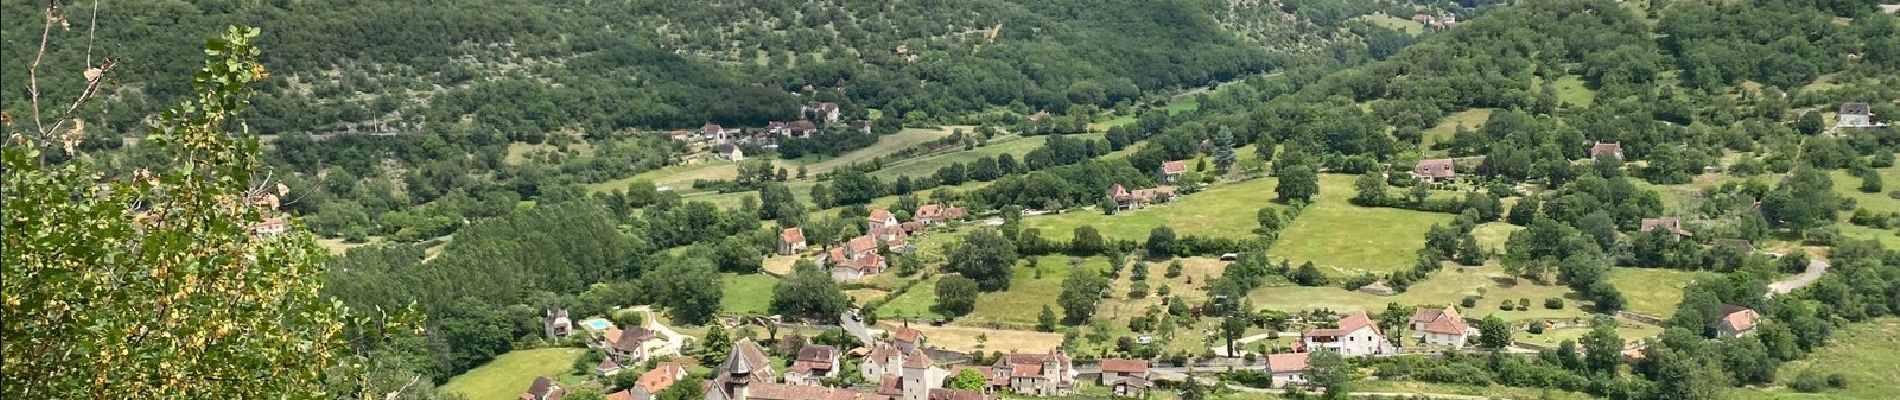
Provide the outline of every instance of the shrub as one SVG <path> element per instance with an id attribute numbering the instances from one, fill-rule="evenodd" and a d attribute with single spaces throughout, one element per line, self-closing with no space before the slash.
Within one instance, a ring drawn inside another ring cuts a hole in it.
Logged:
<path id="1" fill-rule="evenodd" d="M 1509 311 L 1513 310 L 1515 307 L 1515 303 L 1507 299 L 1502 301 L 1499 306 L 1500 310 Z"/>
<path id="2" fill-rule="evenodd" d="M 1564 303 L 1562 299 L 1553 297 L 1554 298 L 1548 298 L 1544 300 L 1544 308 L 1552 310 L 1560 310 L 1564 308 Z"/>
<path id="3" fill-rule="evenodd" d="M 1790 386 L 1797 391 L 1807 393 L 1816 393 L 1825 389 L 1826 382 L 1822 375 L 1813 371 L 1803 371 Z"/>
<path id="4" fill-rule="evenodd" d="M 1530 306 L 1530 302 L 1527 297 L 1518 299 L 1516 310 L 1528 310 Z"/>
<path id="5" fill-rule="evenodd" d="M 1834 388 L 1844 388 L 1848 385 L 1847 378 L 1843 375 L 1839 373 L 1835 373 L 1827 375 L 1826 381 L 1828 386 Z"/>
<path id="6" fill-rule="evenodd" d="M 1541 334 L 1545 332 L 1546 328 L 1546 324 L 1542 321 L 1536 321 L 1531 324 L 1527 329 L 1529 333 L 1534 334 Z"/>
<path id="7" fill-rule="evenodd" d="M 1479 298 L 1474 296 L 1469 296 L 1462 299 L 1460 305 L 1465 308 L 1469 308 L 1476 307 Z"/>

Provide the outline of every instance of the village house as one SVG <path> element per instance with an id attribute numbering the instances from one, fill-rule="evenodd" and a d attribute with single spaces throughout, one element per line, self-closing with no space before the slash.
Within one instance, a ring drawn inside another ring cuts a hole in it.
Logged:
<path id="1" fill-rule="evenodd" d="M 605 400 L 652 400 L 652 394 L 645 391 L 637 387 L 633 387 L 617 392 L 609 393 L 605 396 Z"/>
<path id="2" fill-rule="evenodd" d="M 904 227 L 904 223 L 900 223 L 895 226 L 877 228 L 867 232 L 867 236 L 871 236 L 876 240 L 876 244 L 885 246 L 886 248 L 895 249 L 903 247 L 908 238 L 911 231 Z"/>
<path id="3" fill-rule="evenodd" d="M 559 400 L 567 393 L 566 389 L 560 386 L 552 379 L 548 377 L 542 376 L 536 378 L 526 392 L 522 393 L 518 398 L 520 400 Z"/>
<path id="4" fill-rule="evenodd" d="M 884 257 L 877 252 L 877 241 L 872 235 L 864 235 L 852 239 L 840 246 L 829 250 L 822 263 L 830 265 L 833 278 L 840 281 L 858 281 L 869 275 L 880 273 L 887 267 Z"/>
<path id="5" fill-rule="evenodd" d="M 1184 160 L 1174 160 L 1162 163 L 1157 174 L 1157 180 L 1165 184 L 1175 184 L 1182 174 L 1186 173 L 1189 170 Z"/>
<path id="6" fill-rule="evenodd" d="M 603 376 L 611 376 L 616 375 L 625 369 L 623 365 L 616 361 L 611 357 L 603 357 L 600 363 L 597 364 L 595 368 L 596 373 Z"/>
<path id="7" fill-rule="evenodd" d="M 800 119 L 789 124 L 788 131 L 789 137 L 800 139 L 806 139 L 811 137 L 819 132 L 817 125 L 810 120 Z"/>
<path id="8" fill-rule="evenodd" d="M 893 334 L 892 343 L 901 351 L 907 353 L 922 349 L 925 338 L 924 334 L 920 331 L 906 326 L 898 328 Z"/>
<path id="9" fill-rule="evenodd" d="M 824 379 L 837 376 L 840 364 L 839 356 L 840 352 L 833 346 L 808 344 L 798 351 L 793 365 L 786 370 L 785 377 L 785 383 L 792 384 L 815 385 L 822 385 Z"/>
<path id="10" fill-rule="evenodd" d="M 802 108 L 801 115 L 805 115 L 809 119 L 821 120 L 827 123 L 834 123 L 838 121 L 841 115 L 840 108 L 838 104 L 834 102 L 824 102 L 812 101 Z"/>
<path id="11" fill-rule="evenodd" d="M 1435 182 L 1448 181 L 1456 179 L 1458 175 L 1455 168 L 1455 163 L 1453 159 L 1445 158 L 1431 159 L 1420 160 L 1413 169 L 1412 174 L 1415 179 L 1420 179 L 1430 182 Z"/>
<path id="12" fill-rule="evenodd" d="M 663 391 L 671 387 L 680 380 L 688 376 L 688 372 L 681 363 L 672 361 L 658 362 L 653 369 L 642 374 L 636 381 L 635 387 L 649 395 Z"/>
<path id="13" fill-rule="evenodd" d="M 804 250 L 808 247 L 806 239 L 800 227 L 791 227 L 780 230 L 778 244 L 778 254 L 783 255 L 789 255 L 796 254 Z"/>
<path id="14" fill-rule="evenodd" d="M 727 143 L 716 146 L 715 156 L 720 159 L 731 161 L 743 161 L 745 158 L 743 150 L 737 145 Z"/>
<path id="15" fill-rule="evenodd" d="M 1340 319 L 1337 323 L 1338 328 L 1322 329 L 1313 329 L 1302 333 L 1299 349 L 1304 352 L 1325 350 L 1334 351 L 1343 356 L 1350 357 L 1389 354 L 1396 350 L 1365 313 L 1355 313 Z"/>
<path id="16" fill-rule="evenodd" d="M 572 333 L 573 323 L 569 318 L 567 310 L 563 308 L 552 308 L 545 311 L 544 322 L 544 329 L 547 338 L 551 340 L 563 338 Z"/>
<path id="17" fill-rule="evenodd" d="M 1872 119 L 1871 107 L 1869 103 L 1861 102 L 1846 102 L 1839 107 L 1837 115 L 1837 127 L 1844 128 L 1866 128 L 1875 126 Z"/>
<path id="18" fill-rule="evenodd" d="M 1649 232 L 1659 228 L 1664 229 L 1678 238 L 1693 236 L 1691 233 L 1683 228 L 1680 217 L 1669 216 L 1671 217 L 1647 218 L 1641 219 L 1640 232 Z"/>
<path id="19" fill-rule="evenodd" d="M 1174 196 L 1174 187 L 1165 186 L 1149 189 L 1138 189 L 1131 192 L 1119 184 L 1114 184 L 1107 190 L 1107 195 L 1115 204 L 1117 210 L 1130 210 L 1140 208 L 1148 204 L 1170 201 Z"/>
<path id="20" fill-rule="evenodd" d="M 1752 309 L 1731 305 L 1724 305 L 1722 311 L 1723 316 L 1716 323 L 1713 328 L 1718 338 L 1731 338 L 1745 336 L 1751 334 L 1756 326 L 1762 318 L 1759 313 Z"/>
<path id="21" fill-rule="evenodd" d="M 646 343 L 657 338 L 656 332 L 640 327 L 636 327 L 623 330 L 617 327 L 611 327 L 603 332 L 601 346 L 608 356 L 622 366 L 638 364 L 646 362 L 650 356 Z"/>
<path id="22" fill-rule="evenodd" d="M 702 383 L 703 400 L 891 400 L 891 396 L 862 392 L 851 389 L 809 385 L 785 384 L 775 382 L 775 375 L 769 364 L 769 360 L 750 339 L 741 339 L 717 369 L 712 379 Z M 917 389 L 923 393 L 916 397 L 929 400 L 929 389 L 920 384 Z"/>
<path id="23" fill-rule="evenodd" d="M 1619 142 L 1603 142 L 1599 141 L 1593 143 L 1588 152 L 1590 158 L 1595 159 L 1602 155 L 1607 154 L 1613 156 L 1618 159 L 1623 159 L 1624 155 Z"/>
<path id="24" fill-rule="evenodd" d="M 1032 396 L 1061 396 L 1073 393 L 1076 385 L 1077 374 L 1073 367 L 1072 358 L 1058 350 L 1047 353 L 1035 354 L 1009 354 L 999 359 L 994 366 L 994 374 L 1007 377 L 1008 386 L 1014 393 Z"/>
<path id="25" fill-rule="evenodd" d="M 921 205 L 915 212 L 912 219 L 927 224 L 940 225 L 952 221 L 967 218 L 968 212 L 966 208 L 962 207 L 951 207 L 935 203 Z"/>
<path id="26" fill-rule="evenodd" d="M 887 209 L 881 208 L 871 210 L 867 218 L 867 232 L 886 227 L 896 227 L 899 223 L 896 216 Z"/>
<path id="27" fill-rule="evenodd" d="M 716 144 L 726 144 L 729 140 L 729 135 L 734 132 L 716 124 L 711 123 L 707 123 L 700 128 L 698 141 Z"/>
<path id="28" fill-rule="evenodd" d="M 907 221 L 900 223 L 900 231 L 906 236 L 912 236 L 920 234 L 925 231 L 926 225 L 920 221 L 913 220 L 911 221 Z"/>
<path id="29" fill-rule="evenodd" d="M 266 217 L 250 228 L 251 234 L 255 236 L 274 236 L 283 234 L 288 231 L 288 225 L 283 217 Z"/>
<path id="30" fill-rule="evenodd" d="M 849 124 L 849 128 L 863 134 L 868 134 L 872 133 L 872 126 L 870 122 L 866 120 L 854 120 Z"/>
<path id="31" fill-rule="evenodd" d="M 1291 385 L 1303 385 L 1307 383 L 1308 357 L 1310 353 L 1291 353 L 1271 354 L 1266 356 L 1267 367 L 1271 380 L 1271 387 L 1285 387 Z"/>
<path id="32" fill-rule="evenodd" d="M 1119 396 L 1139 396 L 1147 391 L 1150 386 L 1149 373 L 1149 365 L 1146 360 L 1128 359 L 1101 359 L 1100 364 L 1100 370 L 1099 385 L 1111 388 L 1112 392 Z"/>
<path id="33" fill-rule="evenodd" d="M 1461 349 L 1465 344 L 1471 329 L 1454 307 L 1448 306 L 1442 309 L 1419 309 L 1412 318 L 1413 330 L 1413 337 L 1428 345 L 1449 347 L 1453 349 Z"/>

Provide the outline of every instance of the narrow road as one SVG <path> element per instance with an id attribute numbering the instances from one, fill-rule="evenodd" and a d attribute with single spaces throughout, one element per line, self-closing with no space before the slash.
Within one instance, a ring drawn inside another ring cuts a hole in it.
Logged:
<path id="1" fill-rule="evenodd" d="M 840 325 L 845 331 L 858 338 L 861 343 L 867 346 L 875 342 L 875 337 L 871 331 L 863 324 L 861 318 L 857 317 L 858 310 L 849 310 L 839 314 L 839 319 Z"/>
<path id="2" fill-rule="evenodd" d="M 1779 281 L 1774 282 L 1769 285 L 1767 296 L 1772 297 L 1779 294 L 1786 294 L 1811 284 L 1822 276 L 1830 266 L 1828 262 L 1816 259 L 1811 261 L 1807 267 L 1806 271 L 1799 275 Z"/>
<path id="3" fill-rule="evenodd" d="M 658 333 L 665 338 L 666 345 L 661 348 L 654 351 L 653 355 L 673 355 L 682 354 L 683 345 L 685 336 L 658 322 L 657 316 L 653 312 L 649 306 L 638 306 L 634 309 L 644 312 L 646 321 L 646 328 Z"/>

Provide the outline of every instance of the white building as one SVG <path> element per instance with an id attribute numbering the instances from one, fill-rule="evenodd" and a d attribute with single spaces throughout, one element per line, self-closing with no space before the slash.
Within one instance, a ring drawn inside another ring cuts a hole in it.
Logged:
<path id="1" fill-rule="evenodd" d="M 1315 329 L 1304 332 L 1301 338 L 1301 348 L 1305 351 L 1334 351 L 1345 357 L 1365 356 L 1392 353 L 1396 350 L 1365 313 L 1356 313 L 1338 320 L 1338 328 L 1326 329 Z"/>
<path id="2" fill-rule="evenodd" d="M 1428 345 L 1449 347 L 1455 349 L 1461 349 L 1471 335 L 1471 329 L 1468 325 L 1454 308 L 1448 306 L 1442 309 L 1419 309 L 1412 318 L 1413 330 L 1413 337 Z"/>

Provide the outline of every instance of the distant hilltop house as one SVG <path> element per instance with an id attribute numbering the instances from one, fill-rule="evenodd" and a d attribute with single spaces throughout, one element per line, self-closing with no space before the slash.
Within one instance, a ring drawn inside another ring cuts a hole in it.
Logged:
<path id="1" fill-rule="evenodd" d="M 1608 142 L 1603 142 L 1599 141 L 1593 143 L 1588 152 L 1591 159 L 1595 159 L 1602 155 L 1610 155 L 1620 159 L 1624 159 L 1624 154 L 1619 142 L 1614 141 Z"/>
<path id="2" fill-rule="evenodd" d="M 1266 356 L 1267 368 L 1271 378 L 1271 386 L 1278 387 L 1285 387 L 1291 385 L 1303 385 L 1308 382 L 1307 375 L 1309 353 L 1303 352 L 1299 353 L 1291 353 L 1271 354 Z"/>
<path id="3" fill-rule="evenodd" d="M 1722 318 L 1717 321 L 1713 328 L 1718 338 L 1729 338 L 1745 336 L 1751 334 L 1762 318 L 1760 314 L 1754 310 L 1734 305 L 1724 305 L 1722 311 Z"/>
<path id="4" fill-rule="evenodd" d="M 1453 308 L 1449 306 L 1442 309 L 1419 309 L 1412 318 L 1413 328 L 1413 336 L 1428 345 L 1442 346 L 1458 349 L 1464 348 L 1467 338 L 1472 335 L 1471 329 L 1458 312 Z"/>
<path id="5" fill-rule="evenodd" d="M 1878 124 L 1873 121 L 1873 115 L 1870 103 L 1860 102 L 1846 102 L 1841 105 L 1837 114 L 1837 127 L 1842 128 L 1870 128 L 1883 126 L 1886 124 Z"/>
<path id="6" fill-rule="evenodd" d="M 1189 170 L 1184 160 L 1165 161 L 1160 167 L 1156 178 L 1161 182 L 1167 184 L 1176 184 L 1180 176 Z"/>
<path id="7" fill-rule="evenodd" d="M 1131 192 L 1119 184 L 1114 184 L 1107 191 L 1106 196 L 1113 201 L 1118 210 L 1128 210 L 1137 209 L 1151 203 L 1171 201 L 1175 196 L 1174 187 L 1165 186 L 1149 189 L 1138 189 Z"/>
<path id="8" fill-rule="evenodd" d="M 795 254 L 804 250 L 808 247 L 802 228 L 799 227 L 783 228 L 779 234 L 778 249 L 778 254 L 783 255 L 790 255 Z"/>
<path id="9" fill-rule="evenodd" d="M 1333 351 L 1343 356 L 1350 357 L 1389 354 L 1396 350 L 1364 312 L 1347 315 L 1337 322 L 1337 328 L 1323 329 L 1313 329 L 1303 332 L 1300 339 L 1299 348 L 1303 352 L 1320 351 Z"/>
<path id="10" fill-rule="evenodd" d="M 1640 228 L 1640 232 L 1649 232 L 1660 228 L 1665 230 L 1678 238 L 1692 236 L 1692 233 L 1683 228 L 1680 217 L 1669 216 L 1671 217 L 1647 218 L 1641 219 Z"/>
<path id="11" fill-rule="evenodd" d="M 1412 174 L 1415 179 L 1420 179 L 1430 182 L 1439 182 L 1455 180 L 1458 176 L 1454 159 L 1446 158 L 1440 158 L 1438 159 L 1430 159 L 1420 160 L 1413 169 Z"/>
<path id="12" fill-rule="evenodd" d="M 1450 28 L 1456 26 L 1459 22 L 1456 15 L 1448 12 L 1444 13 L 1440 16 L 1435 17 L 1428 13 L 1420 12 L 1414 14 L 1411 20 L 1424 26 L 1429 27 L 1435 30 L 1441 30 Z"/>

